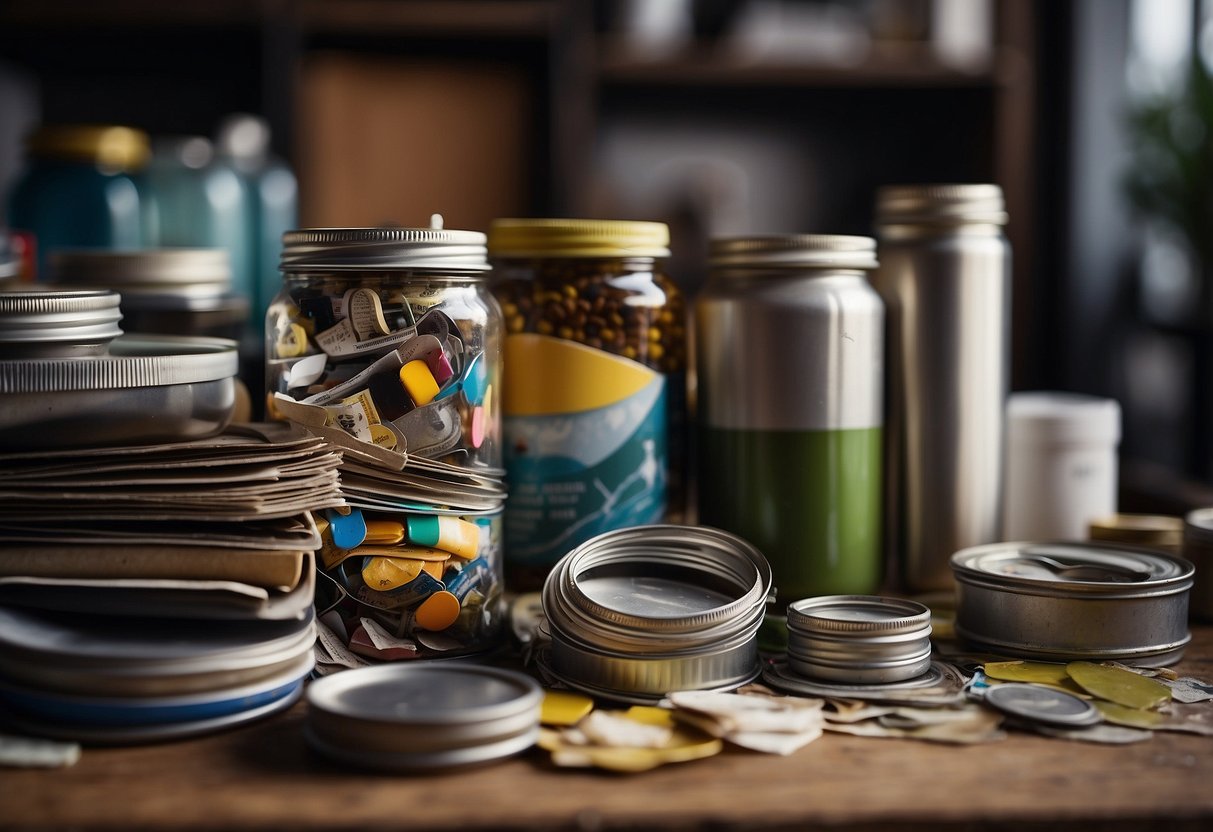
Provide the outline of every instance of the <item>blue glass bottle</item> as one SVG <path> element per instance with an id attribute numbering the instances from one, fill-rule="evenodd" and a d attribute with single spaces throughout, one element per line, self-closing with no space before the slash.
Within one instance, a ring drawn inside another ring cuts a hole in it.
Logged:
<path id="1" fill-rule="evenodd" d="M 148 136 L 141 131 L 121 126 L 46 126 L 35 132 L 27 142 L 28 164 L 11 193 L 8 214 L 10 227 L 29 236 L 37 247 L 35 279 L 45 280 L 49 255 L 57 250 L 87 248 L 136 248 L 145 244 L 143 213 L 147 204 L 138 176 L 149 156 Z"/>

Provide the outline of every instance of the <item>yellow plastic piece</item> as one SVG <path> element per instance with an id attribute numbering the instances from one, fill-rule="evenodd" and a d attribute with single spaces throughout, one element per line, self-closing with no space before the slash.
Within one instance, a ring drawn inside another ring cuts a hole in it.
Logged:
<path id="1" fill-rule="evenodd" d="M 401 382 L 409 396 L 417 406 L 422 406 L 431 402 L 438 393 L 440 388 L 424 360 L 417 359 L 407 362 L 398 372 Z"/>
<path id="2" fill-rule="evenodd" d="M 378 591 L 388 591 L 403 586 L 418 577 L 423 568 L 423 562 L 418 560 L 377 556 L 367 561 L 362 570 L 363 581 L 368 588 Z"/>
<path id="3" fill-rule="evenodd" d="M 460 601 L 451 593 L 444 590 L 434 593 L 417 608 L 414 617 L 414 623 L 418 628 L 431 631 L 441 631 L 447 629 L 458 619 L 460 611 Z"/>
<path id="4" fill-rule="evenodd" d="M 1071 678 L 1092 695 L 1130 708 L 1143 709 L 1155 708 L 1171 700 L 1171 689 L 1156 680 L 1120 668 L 1079 661 L 1067 664 L 1067 671 Z"/>
<path id="5" fill-rule="evenodd" d="M 675 724 L 672 711 L 670 709 L 651 706 L 631 706 L 626 712 L 627 718 L 640 723 L 658 726 L 671 727 Z"/>
<path id="6" fill-rule="evenodd" d="M 578 721 L 593 710 L 594 703 L 591 698 L 582 694 L 562 691 L 546 690 L 541 708 L 540 721 L 543 725 L 566 726 L 575 725 Z"/>
<path id="7" fill-rule="evenodd" d="M 375 445 L 389 450 L 395 448 L 398 441 L 395 433 L 389 428 L 382 424 L 371 424 L 369 427 L 370 436 Z"/>
<path id="8" fill-rule="evenodd" d="M 303 356 L 307 349 L 308 339 L 306 331 L 297 323 L 291 323 L 281 333 L 276 344 L 277 358 L 290 358 Z"/>
<path id="9" fill-rule="evenodd" d="M 371 520 L 366 521 L 367 532 L 363 542 L 369 544 L 390 545 L 402 542 L 405 535 L 404 524 L 389 520 Z"/>

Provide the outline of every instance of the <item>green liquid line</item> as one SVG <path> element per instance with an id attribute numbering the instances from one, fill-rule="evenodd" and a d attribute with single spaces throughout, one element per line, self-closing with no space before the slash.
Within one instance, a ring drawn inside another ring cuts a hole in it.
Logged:
<path id="1" fill-rule="evenodd" d="M 771 563 L 779 610 L 799 598 L 827 594 L 870 594 L 876 592 L 884 575 L 881 548 L 882 428 L 799 431 L 730 430 L 700 426 L 699 522 L 735 533 L 755 544 Z"/>

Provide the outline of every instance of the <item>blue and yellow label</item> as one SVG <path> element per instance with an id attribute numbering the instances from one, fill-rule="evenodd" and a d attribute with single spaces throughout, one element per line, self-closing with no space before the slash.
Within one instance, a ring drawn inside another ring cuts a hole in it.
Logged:
<path id="1" fill-rule="evenodd" d="M 604 531 L 662 521 L 666 506 L 667 435 L 665 377 L 635 361 L 561 339 L 531 334 L 516 334 L 506 338 L 505 357 L 506 373 L 503 426 L 509 487 L 505 521 L 506 557 L 526 565 L 551 565 L 578 544 Z"/>

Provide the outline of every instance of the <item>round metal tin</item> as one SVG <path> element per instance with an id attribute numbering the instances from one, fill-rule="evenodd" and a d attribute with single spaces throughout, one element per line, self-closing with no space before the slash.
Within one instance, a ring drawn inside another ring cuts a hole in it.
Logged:
<path id="1" fill-rule="evenodd" d="M 1182 544 L 1184 523 L 1181 517 L 1135 514 L 1117 514 L 1091 520 L 1088 525 L 1089 537 L 1093 540 L 1162 550 L 1170 554 L 1179 555 Z"/>
<path id="2" fill-rule="evenodd" d="M 1091 703 L 1067 692 L 1043 686 L 1021 683 L 1002 683 L 989 688 L 984 695 L 984 701 L 989 705 L 1009 715 L 1031 721 L 1064 727 L 1081 727 L 1093 725 L 1102 721 L 1101 715 Z"/>
<path id="3" fill-rule="evenodd" d="M 734 535 L 712 528 L 656 525 L 607 532 L 581 544 L 558 562 L 544 583 L 543 606 L 551 636 L 551 666 L 556 675 L 595 690 L 627 695 L 660 696 L 672 690 L 713 689 L 741 684 L 755 677 L 759 670 L 756 637 L 771 591 L 771 569 L 758 549 Z"/>
<path id="4" fill-rule="evenodd" d="M 231 267 L 228 252 L 224 249 L 165 248 L 127 251 L 99 250 L 61 251 L 51 255 L 50 262 L 53 278 L 57 283 L 117 290 L 124 293 L 129 290 L 170 292 L 180 290 L 221 294 L 231 288 Z"/>
<path id="5" fill-rule="evenodd" d="M 931 649 L 930 609 L 914 601 L 874 596 L 847 595 L 806 598 L 788 606 L 788 667 L 792 672 L 835 682 L 888 683 L 911 679 L 924 673 L 930 667 Z"/>
<path id="6" fill-rule="evenodd" d="M 1016 542 L 985 545 L 962 550 L 951 557 L 951 566 L 958 585 L 956 633 L 975 647 L 1010 656 L 1058 661 L 1076 659 L 1121 660 L 1156 666 L 1177 662 L 1191 637 L 1187 627 L 1188 601 L 1195 571 L 1189 562 L 1157 551 L 1101 544 Z"/>
<path id="7" fill-rule="evenodd" d="M 108 354 L 83 359 L 58 357 L 0 360 L 0 394 L 4 394 L 5 406 L 0 413 L 0 446 L 32 450 L 136 442 L 144 443 L 194 438 L 215 434 L 227 424 L 235 405 L 234 378 L 238 369 L 237 344 L 226 339 L 167 336 L 124 336 L 113 341 Z"/>
<path id="8" fill-rule="evenodd" d="M 514 671 L 476 665 L 454 663 L 437 665 L 384 665 L 341 672 L 317 681 L 308 690 L 309 715 L 308 739 L 319 751 L 340 760 L 375 768 L 409 769 L 445 767 L 475 763 L 514 753 L 532 744 L 537 731 L 543 695 L 540 686 L 530 678 Z"/>
<path id="9" fill-rule="evenodd" d="M 120 326 L 119 295 L 108 290 L 32 291 L 0 292 L 0 353 L 6 357 L 43 358 L 59 357 L 74 358 L 104 353 L 107 345 L 122 333 Z"/>

